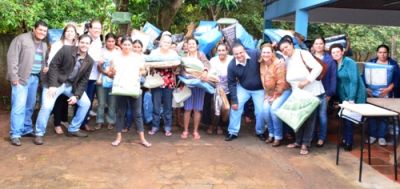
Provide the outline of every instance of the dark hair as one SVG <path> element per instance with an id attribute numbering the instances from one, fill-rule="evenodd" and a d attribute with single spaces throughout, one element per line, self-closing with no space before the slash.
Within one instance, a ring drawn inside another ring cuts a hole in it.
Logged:
<path id="1" fill-rule="evenodd" d="M 336 44 L 332 44 L 329 49 L 329 52 L 332 53 L 332 49 L 337 48 L 338 48 L 342 51 L 344 51 L 344 49 L 343 45 L 339 43 L 334 43 Z"/>
<path id="2" fill-rule="evenodd" d="M 84 34 L 79 36 L 79 40 L 80 42 L 83 38 L 87 38 L 86 37 L 90 39 L 90 43 L 92 43 L 92 39 L 88 34 Z"/>
<path id="3" fill-rule="evenodd" d="M 227 51 L 229 51 L 228 46 L 226 43 L 220 42 L 222 43 L 218 43 L 216 47 L 218 49 L 219 46 L 224 46 Z"/>
<path id="4" fill-rule="evenodd" d="M 316 37 L 313 41 L 313 45 L 314 44 L 316 40 L 321 39 L 323 42 L 323 44 L 326 44 L 325 38 L 321 36 Z"/>
<path id="5" fill-rule="evenodd" d="M 92 28 L 94 23 L 99 23 L 101 26 L 101 22 L 98 20 L 91 20 L 91 22 L 89 24 L 89 28 Z"/>
<path id="6" fill-rule="evenodd" d="M 232 45 L 232 49 L 239 47 L 243 47 L 244 48 L 243 44 L 238 41 L 237 41 Z"/>
<path id="7" fill-rule="evenodd" d="M 190 40 L 194 40 L 198 46 L 199 44 L 198 40 L 193 37 L 189 37 L 189 39 L 188 37 L 186 41 L 189 42 Z"/>
<path id="8" fill-rule="evenodd" d="M 106 42 L 109 38 L 113 38 L 115 41 L 117 39 L 116 35 L 112 33 L 107 33 L 109 34 L 106 34 L 105 38 Z"/>
<path id="9" fill-rule="evenodd" d="M 125 42 L 126 41 L 128 41 L 133 44 L 133 43 L 132 39 L 128 36 L 123 36 L 121 40 L 121 44 Z"/>
<path id="10" fill-rule="evenodd" d="M 286 35 L 282 37 L 281 40 L 285 39 L 288 40 L 293 44 L 294 42 L 293 43 L 293 39 L 290 35 Z"/>
<path id="11" fill-rule="evenodd" d="M 283 39 L 282 37 L 280 41 L 279 41 L 277 46 L 280 51 L 280 49 L 281 45 L 285 43 L 287 43 L 291 45 L 293 45 L 293 42 L 290 36 L 288 37 L 290 38 L 288 38 L 284 36 Z"/>
<path id="12" fill-rule="evenodd" d="M 47 23 L 46 22 L 42 20 L 39 20 L 35 22 L 34 27 L 34 28 L 38 28 L 40 26 L 48 27 Z"/>
<path id="13" fill-rule="evenodd" d="M 132 44 L 139 44 L 143 49 L 143 43 L 139 40 L 137 39 L 133 41 Z M 123 40 L 122 39 L 122 41 L 123 41 Z"/>
<path id="14" fill-rule="evenodd" d="M 76 42 L 76 38 L 77 39 L 79 34 L 78 33 L 75 25 L 73 24 L 68 24 L 64 27 L 63 32 L 61 38 L 62 42 L 65 38 L 65 34 L 68 29 L 69 28 L 73 28 L 75 32 L 75 40 L 74 38 L 73 42 Z"/>
<path id="15" fill-rule="evenodd" d="M 389 53 L 389 47 L 387 45 L 383 44 L 382 44 L 378 46 L 376 50 L 376 52 L 378 52 L 380 48 L 384 48 L 388 51 L 386 52 Z"/>

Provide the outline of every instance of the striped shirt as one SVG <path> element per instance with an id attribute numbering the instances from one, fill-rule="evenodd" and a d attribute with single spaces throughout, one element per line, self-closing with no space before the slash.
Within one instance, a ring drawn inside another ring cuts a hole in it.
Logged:
<path id="1" fill-rule="evenodd" d="M 43 48 L 42 43 L 35 43 L 35 47 L 36 47 L 35 51 L 34 64 L 32 65 L 32 69 L 31 74 L 39 74 L 41 70 L 42 66 L 42 61 L 44 60 L 43 53 Z"/>

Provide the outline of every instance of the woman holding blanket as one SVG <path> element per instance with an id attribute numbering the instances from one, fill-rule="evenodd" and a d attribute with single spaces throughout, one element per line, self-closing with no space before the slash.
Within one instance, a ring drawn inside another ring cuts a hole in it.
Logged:
<path id="1" fill-rule="evenodd" d="M 213 57 L 210 61 L 211 69 L 211 73 L 216 73 L 220 81 L 217 85 L 217 90 L 221 88 L 227 97 L 228 101 L 230 101 L 230 98 L 228 84 L 228 66 L 231 61 L 233 58 L 233 56 L 228 54 L 229 53 L 227 45 L 224 43 L 219 43 L 217 46 L 217 50 L 218 56 Z M 215 117 L 213 118 L 213 122 L 209 128 L 208 127 L 207 132 L 208 134 L 212 134 L 217 127 L 217 134 L 222 136 L 223 132 L 223 127 L 227 127 L 226 126 L 228 123 L 221 118 L 222 106 L 222 105 L 218 106 L 218 103 L 215 102 L 217 100 L 214 100 L 215 105 Z"/>
<path id="2" fill-rule="evenodd" d="M 181 135 L 181 138 L 184 139 L 188 138 L 189 132 L 189 123 L 192 110 L 194 113 L 194 122 L 193 120 L 194 125 L 193 138 L 196 139 L 200 139 L 201 137 L 198 131 L 199 126 L 201 118 L 201 112 L 203 108 L 204 98 L 205 92 L 203 89 L 196 87 L 190 89 L 192 94 L 184 103 L 184 107 L 185 111 L 184 116 L 184 130 Z M 199 59 L 204 65 L 204 69 L 202 74 L 199 79 L 203 81 L 207 81 L 208 71 L 210 67 L 209 62 L 206 57 L 203 53 L 198 51 L 198 41 L 194 38 L 188 38 L 187 40 L 188 48 L 188 52 L 185 57 L 190 57 Z"/>
<path id="3" fill-rule="evenodd" d="M 96 87 L 98 100 L 97 112 L 96 123 L 95 129 L 97 130 L 101 129 L 104 124 L 106 117 L 108 124 L 107 129 L 112 129 L 114 124 L 116 120 L 115 105 L 115 96 L 110 95 L 112 84 L 112 80 L 109 76 L 111 75 L 110 69 L 110 62 L 115 56 L 119 56 L 120 52 L 116 47 L 116 37 L 113 33 L 108 33 L 105 37 L 106 44 L 104 48 L 102 48 L 101 54 L 101 58 L 99 61 L 97 66 L 99 71 L 102 76 L 102 80 L 101 84 Z M 105 109 L 106 103 L 108 108 L 107 115 L 105 118 Z"/>
<path id="4" fill-rule="evenodd" d="M 322 99 L 325 93 L 323 86 L 321 81 L 317 81 L 316 79 L 320 74 L 323 68 L 313 57 L 310 52 L 303 50 L 298 49 L 294 49 L 293 43 L 290 39 L 282 38 L 278 45 L 279 48 L 284 55 L 287 67 L 286 78 L 293 90 L 297 90 L 301 89 L 310 93 L 314 96 L 316 96 Z M 311 142 L 315 125 L 316 117 L 316 111 L 315 109 L 299 129 L 296 133 L 296 139 L 295 143 L 290 144 L 286 147 L 291 148 L 300 148 L 300 155 L 307 155 L 309 152 L 309 147 L 311 146 Z"/>
<path id="5" fill-rule="evenodd" d="M 172 136 L 172 92 L 176 85 L 175 79 L 176 77 L 174 72 L 175 68 L 167 68 L 163 69 L 155 69 L 150 72 L 152 73 L 156 72 L 163 78 L 164 82 L 162 86 L 155 88 L 151 89 L 152 98 L 153 104 L 153 110 L 152 129 L 147 133 L 150 135 L 154 135 L 160 128 L 160 121 L 161 117 L 164 118 L 164 122 L 165 136 Z M 156 49 L 151 52 L 150 56 L 158 57 L 158 59 L 173 60 L 179 60 L 179 56 L 175 50 L 171 49 L 171 45 L 172 41 L 170 35 L 163 35 L 160 40 L 160 47 Z M 163 116 L 161 114 L 161 106 L 163 106 Z"/>
<path id="6" fill-rule="evenodd" d="M 333 44 L 330 48 L 330 52 L 333 58 L 337 64 L 337 85 L 336 92 L 339 97 L 340 103 L 346 101 L 349 103 L 365 103 L 366 99 L 366 90 L 363 82 L 359 74 L 358 68 L 356 63 L 350 58 L 344 56 L 344 47 L 340 44 Z M 344 131 L 342 143 L 345 151 L 352 151 L 353 137 L 353 126 L 351 121 L 342 118 L 344 122 Z"/>
<path id="7" fill-rule="evenodd" d="M 132 52 L 132 48 L 133 44 L 138 42 L 138 40 L 133 41 L 128 37 L 124 37 L 121 42 L 122 44 L 122 51 L 120 55 L 113 58 L 112 63 L 112 74 L 114 77 L 113 90 L 113 94 L 116 86 L 117 77 L 122 77 L 124 81 L 123 83 L 135 87 L 135 92 L 140 90 L 140 75 L 143 75 L 145 73 L 144 68 L 144 58 L 142 55 Z M 145 139 L 144 132 L 143 122 L 142 115 L 142 98 L 140 92 L 134 96 L 136 97 L 121 95 L 116 95 L 117 115 L 116 123 L 117 133 L 117 137 L 112 143 L 113 146 L 118 146 L 122 139 L 122 130 L 125 125 L 125 119 L 124 119 L 127 109 L 127 103 L 131 103 L 133 105 L 131 107 L 136 127 L 139 134 L 142 146 L 149 147 L 152 145 Z M 127 81 L 124 79 L 130 79 Z M 142 43 L 139 41 L 140 45 Z"/>
<path id="8" fill-rule="evenodd" d="M 262 45 L 261 49 L 260 66 L 260 73 L 261 79 L 265 93 L 264 105 L 263 112 L 265 121 L 268 126 L 269 136 L 265 143 L 273 143 L 272 146 L 276 147 L 280 146 L 283 137 L 282 132 L 282 121 L 274 114 L 279 108 L 286 100 L 289 96 L 291 92 L 290 87 L 286 80 L 286 67 L 284 62 L 277 58 L 276 58 L 274 49 L 271 44 L 266 44 Z"/>
<path id="9" fill-rule="evenodd" d="M 379 95 L 375 95 L 371 89 L 367 87 L 367 92 L 369 97 L 380 98 L 394 98 L 392 97 L 398 98 L 399 88 L 399 67 L 397 62 L 393 59 L 389 57 L 389 48 L 386 44 L 382 44 L 377 47 L 376 51 L 377 57 L 372 59 L 369 61 L 380 65 L 389 65 L 393 67 L 392 80 L 387 82 L 387 87 L 383 87 L 375 90 L 379 90 Z M 382 146 L 386 146 L 387 144 L 385 137 L 387 133 L 388 129 L 388 124 L 386 119 L 382 118 L 370 118 L 369 121 L 369 128 L 370 142 L 373 143 L 378 139 L 378 144 Z"/>

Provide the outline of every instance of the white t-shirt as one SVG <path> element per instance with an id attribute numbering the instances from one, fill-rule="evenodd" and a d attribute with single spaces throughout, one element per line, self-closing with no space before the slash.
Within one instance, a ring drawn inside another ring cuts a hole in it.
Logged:
<path id="1" fill-rule="evenodd" d="M 97 67 L 98 62 L 101 58 L 102 54 L 102 42 L 101 42 L 100 38 L 96 38 L 98 39 L 93 40 L 89 48 L 88 53 L 92 58 L 93 58 L 94 62 L 89 79 L 90 80 L 97 80 L 99 73 Z"/>
<path id="2" fill-rule="evenodd" d="M 221 62 L 221 61 L 218 56 L 211 58 L 210 63 L 211 67 L 210 72 L 212 74 L 216 73 L 215 74 L 219 76 L 220 82 L 218 85 L 218 86 L 222 87 L 225 93 L 228 94 L 229 94 L 228 83 L 228 75 L 227 77 L 228 71 L 228 66 L 231 61 L 233 58 L 233 56 L 229 55 L 227 55 L 225 62 Z"/>
<path id="3" fill-rule="evenodd" d="M 56 53 L 62 48 L 64 44 L 63 44 L 61 40 L 57 41 L 51 45 L 51 48 L 49 53 L 48 62 L 47 60 L 48 66 L 49 66 Z"/>
<path id="4" fill-rule="evenodd" d="M 319 75 L 322 70 L 322 66 L 316 61 L 308 51 L 303 50 L 295 49 L 292 56 L 285 59 L 287 68 L 286 79 L 290 84 L 292 88 L 298 88 L 298 83 L 307 79 L 310 83 L 303 88 L 306 91 L 311 92 L 315 96 L 325 93 L 325 91 L 321 81 L 317 81 L 316 79 Z M 308 67 L 312 69 L 311 73 L 304 64 L 302 59 L 300 53 Z"/>

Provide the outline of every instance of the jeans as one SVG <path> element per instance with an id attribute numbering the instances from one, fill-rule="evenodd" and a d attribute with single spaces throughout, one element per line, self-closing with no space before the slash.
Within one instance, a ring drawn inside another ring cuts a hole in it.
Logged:
<path id="1" fill-rule="evenodd" d="M 353 123 L 350 121 L 346 119 L 342 118 L 344 128 L 343 129 L 343 139 L 345 144 L 352 145 L 353 143 Z"/>
<path id="2" fill-rule="evenodd" d="M 96 91 L 96 80 L 89 80 L 87 84 L 86 94 L 90 101 L 90 106 L 87 112 L 86 113 L 85 119 L 83 121 L 81 125 L 81 127 L 83 127 L 87 124 L 89 115 L 89 110 L 93 109 L 92 108 L 92 105 Z"/>
<path id="3" fill-rule="evenodd" d="M 116 104 L 115 96 L 108 94 L 111 93 L 111 88 L 105 88 L 101 86 L 97 86 L 97 95 L 98 101 L 97 112 L 96 123 L 99 124 L 103 124 L 105 121 L 105 117 L 106 119 L 108 124 L 115 124 L 116 120 L 115 104 Z M 105 109 L 106 103 L 108 108 L 107 115 L 106 117 L 105 115 Z"/>
<path id="4" fill-rule="evenodd" d="M 72 86 L 67 86 L 63 84 L 57 88 L 56 93 L 53 97 L 48 97 L 47 93 L 49 89 L 47 88 L 43 88 L 42 97 L 42 103 L 41 108 L 38 115 L 36 123 L 36 136 L 44 136 L 49 118 L 51 112 L 54 106 L 57 97 L 63 94 L 69 97 L 73 96 L 72 91 Z M 68 128 L 68 132 L 75 132 L 79 130 L 81 124 L 85 118 L 86 114 L 89 109 L 91 104 L 89 99 L 85 92 L 84 92 L 80 98 L 77 102 L 77 109 L 76 113 L 71 122 Z"/>
<path id="5" fill-rule="evenodd" d="M 303 124 L 300 128 L 296 133 L 296 144 L 302 145 L 311 146 L 311 143 L 315 126 L 317 111 L 316 109 Z"/>
<path id="6" fill-rule="evenodd" d="M 140 96 L 137 98 L 135 98 L 127 96 L 116 96 L 116 104 L 118 108 L 117 110 L 116 108 L 116 114 L 117 118 L 116 121 L 116 126 L 117 132 L 122 132 L 122 130 L 125 126 L 126 122 L 125 118 L 128 106 L 127 107 L 127 103 L 130 103 L 130 109 L 132 112 L 135 123 L 135 125 L 137 128 L 137 132 L 143 132 L 144 130 L 142 115 L 142 97 Z"/>
<path id="7" fill-rule="evenodd" d="M 39 82 L 39 77 L 37 76 L 31 75 L 28 80 L 26 85 L 17 84 L 19 85 L 12 85 L 11 98 L 11 103 L 12 109 L 11 107 L 10 122 L 10 138 L 19 138 L 23 135 L 28 134 L 33 132 L 32 125 L 32 116 L 36 102 L 36 95 Z"/>
<path id="8" fill-rule="evenodd" d="M 326 95 L 323 95 L 320 99 L 320 104 L 317 110 L 318 112 L 319 128 L 318 139 L 325 141 L 325 140 L 327 136 L 327 131 L 328 123 L 327 112 L 328 102 L 326 99 Z"/>
<path id="9" fill-rule="evenodd" d="M 264 119 L 268 126 L 269 133 L 269 137 L 274 137 L 275 140 L 280 140 L 283 138 L 282 131 L 282 122 L 275 114 L 275 113 L 287 99 L 290 95 L 291 94 L 291 90 L 289 89 L 284 91 L 281 95 L 281 96 L 274 100 L 272 104 L 269 103 L 268 100 L 264 100 L 264 104 L 263 111 Z"/>
<path id="10" fill-rule="evenodd" d="M 165 88 L 161 88 L 157 87 L 159 88 L 154 88 L 151 90 L 153 105 L 153 110 L 152 129 L 155 130 L 159 130 L 160 126 L 160 121 L 161 117 L 165 118 L 164 119 L 164 127 L 166 132 L 170 132 L 172 128 L 172 95 L 173 89 Z M 161 116 L 161 114 L 161 107 L 162 105 L 163 112 Z"/>
<path id="11" fill-rule="evenodd" d="M 388 126 L 387 119 L 383 118 L 371 118 L 368 120 L 369 128 L 369 136 L 377 138 L 384 138 L 386 135 L 388 130 Z"/>
<path id="12" fill-rule="evenodd" d="M 254 103 L 255 109 L 256 123 L 255 127 L 256 131 L 256 134 L 263 134 L 265 130 L 264 122 L 262 112 L 264 96 L 264 91 L 263 89 L 259 90 L 247 90 L 242 87 L 238 83 L 237 88 L 238 109 L 236 110 L 231 109 L 230 114 L 229 121 L 230 119 L 228 130 L 229 134 L 238 135 L 240 128 L 241 122 L 241 118 L 243 111 L 245 103 L 249 100 L 250 97 L 252 97 Z"/>

